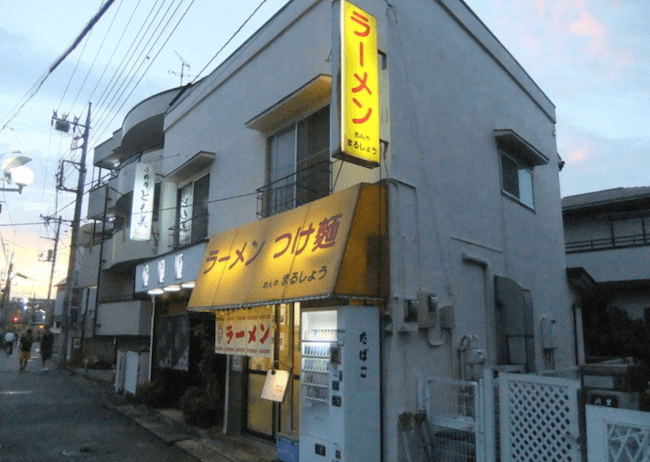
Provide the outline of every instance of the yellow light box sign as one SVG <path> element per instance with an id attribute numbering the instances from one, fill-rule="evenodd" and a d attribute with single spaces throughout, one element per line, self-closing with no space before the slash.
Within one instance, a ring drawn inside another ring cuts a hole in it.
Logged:
<path id="1" fill-rule="evenodd" d="M 341 152 L 337 157 L 370 168 L 378 167 L 380 163 L 380 111 L 378 53 L 377 44 L 377 23 L 374 17 L 348 2 L 342 1 L 341 6 Z"/>

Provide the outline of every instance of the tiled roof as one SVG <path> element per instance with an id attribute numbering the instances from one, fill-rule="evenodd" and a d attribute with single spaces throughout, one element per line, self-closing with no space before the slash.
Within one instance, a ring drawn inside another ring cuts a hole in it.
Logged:
<path id="1" fill-rule="evenodd" d="M 562 198 L 562 206 L 563 210 L 616 204 L 631 201 L 636 201 L 640 199 L 650 199 L 650 187 L 631 187 L 627 188 L 617 188 L 570 196 Z"/>

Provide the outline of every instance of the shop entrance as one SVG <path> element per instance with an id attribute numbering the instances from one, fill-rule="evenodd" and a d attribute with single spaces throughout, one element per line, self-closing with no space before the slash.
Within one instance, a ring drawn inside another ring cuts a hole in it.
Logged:
<path id="1" fill-rule="evenodd" d="M 248 357 L 247 378 L 247 388 L 246 430 L 252 433 L 273 438 L 278 433 L 289 435 L 297 435 L 299 431 L 300 360 L 300 303 L 287 303 L 273 306 L 273 315 L 276 328 L 274 330 L 274 351 L 272 357 Z M 279 403 L 267 400 L 261 398 L 267 372 L 273 368 L 288 371 L 290 379 L 283 402 Z"/>

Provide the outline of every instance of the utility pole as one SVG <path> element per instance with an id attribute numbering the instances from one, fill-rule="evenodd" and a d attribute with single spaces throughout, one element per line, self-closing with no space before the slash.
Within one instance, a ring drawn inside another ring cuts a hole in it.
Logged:
<path id="1" fill-rule="evenodd" d="M 57 252 L 61 226 L 63 217 L 59 216 L 57 222 L 57 226 L 54 241 L 54 248 L 52 252 L 52 265 L 51 269 L 48 289 L 47 296 L 48 303 L 49 303 L 53 281 L 57 256 Z M 48 217 L 40 216 L 45 220 L 46 224 L 54 217 Z"/>
<path id="2" fill-rule="evenodd" d="M 13 264 L 11 261 L 9 264 L 7 275 L 6 284 L 4 290 L 2 294 L 1 309 L 2 313 L 4 313 L 5 303 L 9 300 L 10 296 L 11 282 L 11 273 L 13 269 Z"/>
<path id="3" fill-rule="evenodd" d="M 78 120 L 68 121 L 65 118 L 61 119 L 54 115 L 53 120 L 56 124 L 57 129 L 64 131 L 69 128 L 69 124 L 74 125 L 74 129 L 79 127 L 84 129 L 80 138 L 76 137 L 73 138 L 73 149 L 77 148 L 76 141 L 81 138 L 83 143 L 81 147 L 82 152 L 80 161 L 78 165 L 79 169 L 79 173 L 76 194 L 75 209 L 71 229 L 71 238 L 66 286 L 62 317 L 62 337 L 60 357 L 59 362 L 63 364 L 67 363 L 67 359 L 69 328 L 69 314 L 73 296 L 73 287 L 76 262 L 76 252 L 78 245 L 78 238 L 81 216 L 82 203 L 83 199 L 86 168 L 86 160 L 90 126 L 91 112 L 91 104 L 89 103 L 87 116 L 85 125 L 78 122 Z"/>

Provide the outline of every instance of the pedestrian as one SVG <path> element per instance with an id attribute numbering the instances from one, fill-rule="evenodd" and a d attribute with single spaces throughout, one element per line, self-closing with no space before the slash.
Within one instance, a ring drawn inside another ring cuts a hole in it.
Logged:
<path id="1" fill-rule="evenodd" d="M 44 334 L 43 334 L 40 345 L 40 349 L 42 361 L 42 372 L 49 372 L 48 363 L 52 357 L 54 338 L 54 336 L 50 330 L 50 326 L 45 326 Z"/>
<path id="2" fill-rule="evenodd" d="M 14 333 L 10 331 L 7 331 L 4 337 L 5 346 L 5 351 L 8 358 L 13 352 L 13 348 L 16 337 Z"/>
<path id="3" fill-rule="evenodd" d="M 26 367 L 27 363 L 31 357 L 31 348 L 33 343 L 32 330 L 27 328 L 25 335 L 21 336 L 20 343 L 20 371 L 24 371 Z"/>

